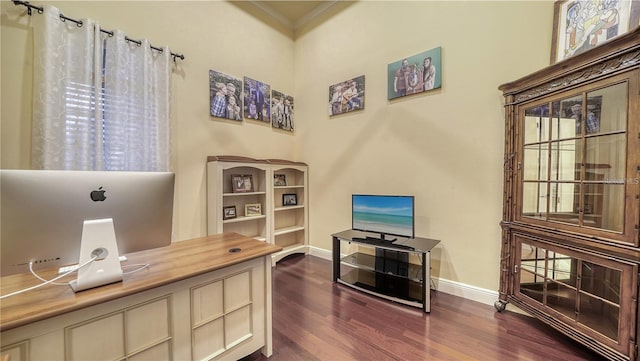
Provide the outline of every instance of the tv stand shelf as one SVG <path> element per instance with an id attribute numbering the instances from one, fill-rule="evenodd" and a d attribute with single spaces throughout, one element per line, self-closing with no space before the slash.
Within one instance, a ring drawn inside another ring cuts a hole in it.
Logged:
<path id="1" fill-rule="evenodd" d="M 426 312 L 430 312 L 430 251 L 441 241 L 432 239 L 420 238 L 389 240 L 384 240 L 374 237 L 369 233 L 352 230 L 347 230 L 332 235 L 333 239 L 333 281 L 376 296 L 411 306 L 421 308 Z M 341 252 L 341 243 L 356 245 L 357 250 L 344 255 Z"/>
<path id="2" fill-rule="evenodd" d="M 376 261 L 378 260 L 375 255 L 371 255 L 359 252 L 355 252 L 341 258 L 341 264 L 360 269 L 380 273 L 386 273 L 376 270 Z M 414 282 L 422 282 L 422 269 L 421 265 L 409 263 L 406 274 L 398 275 L 393 275 L 401 279 L 408 279 Z"/>

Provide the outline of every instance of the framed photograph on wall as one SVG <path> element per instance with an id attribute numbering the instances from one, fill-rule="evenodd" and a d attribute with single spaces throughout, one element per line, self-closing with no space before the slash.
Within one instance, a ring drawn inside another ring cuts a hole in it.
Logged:
<path id="1" fill-rule="evenodd" d="M 262 215 L 261 210 L 261 205 L 260 203 L 256 203 L 254 204 L 246 204 L 245 207 L 245 216 L 249 217 L 254 216 L 258 216 Z"/>
<path id="2" fill-rule="evenodd" d="M 283 206 L 292 206 L 297 205 L 297 194 L 293 193 L 294 194 L 283 194 L 283 200 L 282 202 Z"/>
<path id="3" fill-rule="evenodd" d="M 564 0 L 554 2 L 554 16 L 552 37 L 551 64 L 555 63 L 593 48 L 602 44 L 637 27 L 640 23 L 640 1 L 631 1 L 625 0 L 617 1 Z"/>
<path id="4" fill-rule="evenodd" d="M 285 186 L 287 185 L 286 180 L 286 175 L 284 174 L 274 174 L 274 186 Z"/>
<path id="5" fill-rule="evenodd" d="M 330 116 L 364 109 L 365 80 L 365 76 L 364 75 L 344 81 L 340 83 L 329 86 L 329 105 L 328 110 Z"/>
<path id="6" fill-rule="evenodd" d="M 252 192 L 254 191 L 252 175 L 232 175 L 231 177 L 233 193 L 241 193 Z"/>
<path id="7" fill-rule="evenodd" d="M 441 47 L 438 47 L 388 64 L 388 100 L 396 98 L 441 88 L 442 78 Z"/>
<path id="8" fill-rule="evenodd" d="M 271 99 L 271 121 L 272 127 L 293 132 L 294 126 L 293 120 L 294 100 L 292 96 L 286 95 L 273 89 Z"/>
<path id="9" fill-rule="evenodd" d="M 223 118 L 240 121 L 242 121 L 242 116 L 241 112 L 242 106 L 241 100 L 242 84 L 242 80 L 233 77 L 213 70 L 209 70 L 210 96 L 210 115 L 214 117 Z"/>
<path id="10" fill-rule="evenodd" d="M 270 85 L 261 82 L 244 76 L 244 118 L 257 120 L 266 122 L 270 122 L 270 104 L 271 92 Z"/>
<path id="11" fill-rule="evenodd" d="M 223 207 L 223 220 L 232 219 L 237 217 L 236 208 L 236 206 L 234 205 L 232 206 Z"/>

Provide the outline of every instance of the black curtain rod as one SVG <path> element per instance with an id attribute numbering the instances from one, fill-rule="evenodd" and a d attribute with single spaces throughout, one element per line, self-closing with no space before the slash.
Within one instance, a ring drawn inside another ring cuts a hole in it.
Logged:
<path id="1" fill-rule="evenodd" d="M 31 16 L 34 9 L 40 14 L 44 14 L 44 8 L 36 6 L 31 4 L 27 1 L 23 1 L 13 0 L 14 5 L 19 5 L 27 7 L 27 14 Z M 74 23 L 79 27 L 84 26 L 82 21 L 71 18 L 64 16 L 61 12 L 60 16 L 60 20 L 64 22 L 68 20 Z M 172 52 L 170 53 L 175 63 L 177 57 L 183 60 L 185 58 L 183 54 L 179 54 Z M 142 41 L 136 40 L 125 36 L 125 40 L 137 44 L 139 47 L 142 43 Z M 102 29 L 100 29 L 101 32 L 110 35 L 108 36 L 113 36 L 115 32 Z M 162 53 L 164 50 L 160 48 L 150 45 L 151 48 Z"/>

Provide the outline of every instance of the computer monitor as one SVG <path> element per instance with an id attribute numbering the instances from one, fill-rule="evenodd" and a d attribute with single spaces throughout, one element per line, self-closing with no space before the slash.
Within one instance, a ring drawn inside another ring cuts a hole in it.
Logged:
<path id="1" fill-rule="evenodd" d="M 352 229 L 368 232 L 378 233 L 380 239 L 385 239 L 385 235 L 393 235 L 410 238 L 414 238 L 414 196 L 369 195 L 355 194 L 352 197 Z"/>
<path id="2" fill-rule="evenodd" d="M 169 245 L 172 237 L 173 198 L 174 190 L 174 174 L 169 172 L 64 171 L 58 170 L 4 170 L 0 171 L 0 232 L 1 276 L 29 272 L 29 263 L 33 261 L 34 269 L 57 267 L 78 263 L 84 220 L 112 219 L 119 253 L 122 254 Z"/>

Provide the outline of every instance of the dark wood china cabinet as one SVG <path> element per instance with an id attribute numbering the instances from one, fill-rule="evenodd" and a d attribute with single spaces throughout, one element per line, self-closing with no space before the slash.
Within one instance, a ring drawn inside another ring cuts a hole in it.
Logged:
<path id="1" fill-rule="evenodd" d="M 638 360 L 638 337 L 640 321 L 638 302 L 640 249 L 640 27 L 603 45 L 499 87 L 505 97 L 505 146 L 500 295 L 495 307 L 502 312 L 508 302 L 527 312 L 607 358 L 613 360 Z"/>

